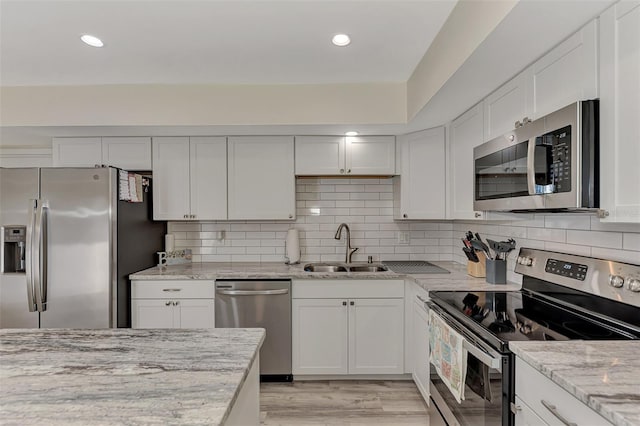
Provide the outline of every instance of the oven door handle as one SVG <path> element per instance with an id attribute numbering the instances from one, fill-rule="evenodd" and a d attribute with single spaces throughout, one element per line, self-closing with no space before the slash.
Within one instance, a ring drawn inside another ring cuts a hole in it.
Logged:
<path id="1" fill-rule="evenodd" d="M 501 370 L 501 359 L 495 358 L 478 347 L 474 346 L 465 339 L 464 338 L 463 345 L 464 349 L 478 359 L 479 361 L 493 369 L 497 370 Z"/>
<path id="2" fill-rule="evenodd" d="M 486 365 L 495 370 L 502 371 L 502 358 L 493 356 L 485 350 L 480 347 L 473 344 L 469 340 L 462 332 L 463 342 L 463 347 L 481 362 Z M 457 322 L 447 314 L 436 304 L 430 300 L 425 302 L 425 304 L 447 323 L 451 326 Z M 452 328 L 457 329 L 454 325 Z M 455 330 L 459 332 L 462 330 Z"/>

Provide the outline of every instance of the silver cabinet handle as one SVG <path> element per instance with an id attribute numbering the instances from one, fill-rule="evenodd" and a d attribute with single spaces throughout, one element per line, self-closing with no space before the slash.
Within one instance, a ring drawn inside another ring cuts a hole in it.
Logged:
<path id="1" fill-rule="evenodd" d="M 355 302 L 354 301 L 350 301 L 350 306 L 354 306 L 355 304 Z"/>
<path id="2" fill-rule="evenodd" d="M 483 215 L 481 213 L 477 212 L 476 211 L 474 215 L 476 219 L 477 218 L 479 218 Z"/>
<path id="3" fill-rule="evenodd" d="M 289 214 L 289 219 L 292 219 L 293 218 L 293 214 Z"/>
<path id="4" fill-rule="evenodd" d="M 179 301 L 174 301 L 173 304 L 173 306 L 178 306 L 179 305 Z"/>
<path id="5" fill-rule="evenodd" d="M 279 289 L 277 290 L 260 290 L 256 291 L 250 290 L 218 290 L 217 293 L 222 295 L 239 296 L 267 295 L 277 295 L 288 294 L 289 290 L 287 289 Z"/>
<path id="6" fill-rule="evenodd" d="M 347 173 L 351 173 L 351 169 L 349 169 L 348 168 Z"/>
<path id="7" fill-rule="evenodd" d="M 171 301 L 167 301 L 166 303 L 165 301 L 165 306 L 169 306 L 173 303 Z"/>
<path id="8" fill-rule="evenodd" d="M 408 216 L 405 212 L 405 214 L 403 214 L 403 218 L 406 218 L 404 219 L 408 218 Z"/>
<path id="9" fill-rule="evenodd" d="M 343 174 L 345 173 L 345 169 L 340 169 L 340 173 Z"/>
<path id="10" fill-rule="evenodd" d="M 183 214 L 183 218 L 185 218 L 185 219 L 189 216 L 185 214 L 184 216 Z"/>
<path id="11" fill-rule="evenodd" d="M 347 306 L 347 302 L 346 301 L 342 301 L 342 305 L 345 306 Z"/>
<path id="12" fill-rule="evenodd" d="M 25 268 L 27 286 L 28 306 L 30 312 L 35 312 L 37 309 L 37 304 L 35 299 L 34 288 L 33 265 L 33 256 L 32 254 L 35 249 L 34 238 L 35 217 L 36 217 L 35 213 L 38 199 L 30 199 L 29 202 L 28 215 L 29 219 L 26 230 L 26 254 L 25 259 L 26 263 Z"/>
<path id="13" fill-rule="evenodd" d="M 564 418 L 558 411 L 556 406 L 544 400 L 540 400 L 541 404 L 555 416 L 561 422 L 565 425 L 570 426 L 577 426 L 577 423 L 571 422 Z"/>
<path id="14" fill-rule="evenodd" d="M 161 291 L 165 292 L 179 292 L 182 290 L 179 288 L 166 288 Z"/>

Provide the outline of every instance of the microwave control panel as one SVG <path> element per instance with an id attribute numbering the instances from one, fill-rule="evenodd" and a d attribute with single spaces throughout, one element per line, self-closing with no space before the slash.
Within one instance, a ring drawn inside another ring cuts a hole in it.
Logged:
<path id="1" fill-rule="evenodd" d="M 571 192 L 571 125 L 566 127 L 547 133 L 542 136 L 543 144 L 547 149 L 547 171 L 550 185 L 552 184 L 554 193 Z"/>

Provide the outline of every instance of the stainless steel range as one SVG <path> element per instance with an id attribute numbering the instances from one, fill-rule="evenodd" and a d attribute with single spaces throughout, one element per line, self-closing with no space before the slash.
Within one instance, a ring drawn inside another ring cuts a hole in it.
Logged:
<path id="1" fill-rule="evenodd" d="M 521 248 L 515 271 L 523 275 L 523 290 L 511 292 L 432 292 L 427 305 L 457 331 L 463 335 L 468 352 L 465 395 L 466 399 L 459 405 L 432 368 L 431 383 L 433 399 L 449 424 L 472 425 L 514 425 L 514 415 L 509 407 L 514 400 L 515 367 L 514 358 L 508 347 L 509 341 L 524 340 L 615 340 L 640 339 L 640 265 L 636 265 L 540 250 Z"/>

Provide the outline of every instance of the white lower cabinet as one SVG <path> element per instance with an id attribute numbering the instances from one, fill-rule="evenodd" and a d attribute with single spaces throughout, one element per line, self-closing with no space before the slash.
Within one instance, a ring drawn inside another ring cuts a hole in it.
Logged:
<path id="1" fill-rule="evenodd" d="M 398 374 L 404 373 L 404 284 L 402 280 L 347 281 L 335 280 L 316 281 L 301 280 L 293 282 L 292 321 L 292 355 L 294 375 Z"/>
<path id="2" fill-rule="evenodd" d="M 412 377 L 418 389 L 428 404 L 429 398 L 430 367 L 429 360 L 429 323 L 427 310 L 423 303 L 417 300 L 413 303 L 412 340 L 413 364 L 412 373 Z"/>
<path id="3" fill-rule="evenodd" d="M 516 426 L 533 425 L 540 425 L 561 426 L 570 424 L 596 426 L 608 426 L 612 424 L 595 411 L 579 400 L 557 384 L 520 358 L 516 356 L 516 387 L 515 391 L 516 395 L 515 403 L 513 408 Z"/>
<path id="4" fill-rule="evenodd" d="M 348 318 L 347 301 L 338 299 L 294 299 L 292 303 L 292 351 L 293 373 L 314 375 L 329 374 L 348 374 Z"/>
<path id="5" fill-rule="evenodd" d="M 132 281 L 131 311 L 132 315 L 132 328 L 215 328 L 214 301 L 214 295 L 215 285 L 214 281 L 177 281 L 166 280 L 162 281 Z"/>

